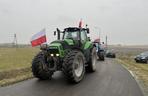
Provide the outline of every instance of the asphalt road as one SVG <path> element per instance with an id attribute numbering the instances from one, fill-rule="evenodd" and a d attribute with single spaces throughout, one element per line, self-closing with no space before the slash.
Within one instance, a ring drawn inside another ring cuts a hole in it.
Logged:
<path id="1" fill-rule="evenodd" d="M 104 62 L 98 62 L 97 67 L 97 71 L 93 73 L 87 73 L 84 78 L 83 81 L 78 84 L 71 84 L 67 83 L 62 73 L 60 72 L 55 73 L 52 80 L 42 81 L 41 81 L 37 79 L 33 79 L 25 81 L 9 86 L 0 88 L 0 96 L 143 96 L 142 92 L 134 78 L 132 77 L 130 73 L 119 64 L 116 64 L 114 60 L 110 59 L 108 59 Z"/>

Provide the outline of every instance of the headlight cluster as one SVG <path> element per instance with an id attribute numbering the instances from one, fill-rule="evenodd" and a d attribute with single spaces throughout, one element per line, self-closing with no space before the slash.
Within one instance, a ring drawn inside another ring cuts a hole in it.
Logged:
<path id="1" fill-rule="evenodd" d="M 50 54 L 51 57 L 56 56 L 57 56 L 57 57 L 61 55 L 57 53 L 58 54 Z"/>
<path id="2" fill-rule="evenodd" d="M 142 57 L 141 59 L 146 59 L 146 57 Z"/>

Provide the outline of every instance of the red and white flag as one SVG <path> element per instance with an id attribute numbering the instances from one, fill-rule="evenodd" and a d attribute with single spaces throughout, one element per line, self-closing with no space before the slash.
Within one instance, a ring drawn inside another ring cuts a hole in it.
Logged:
<path id="1" fill-rule="evenodd" d="M 47 41 L 46 38 L 46 33 L 44 28 L 43 30 L 42 30 L 34 35 L 33 35 L 31 39 L 31 43 L 32 47 L 40 45 L 46 42 Z"/>

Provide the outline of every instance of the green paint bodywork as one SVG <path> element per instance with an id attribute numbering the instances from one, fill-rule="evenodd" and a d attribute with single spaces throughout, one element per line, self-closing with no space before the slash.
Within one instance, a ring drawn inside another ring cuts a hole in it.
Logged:
<path id="1" fill-rule="evenodd" d="M 51 49 L 57 49 L 58 51 L 57 53 L 59 53 L 59 57 L 61 57 L 61 58 L 65 56 L 67 52 L 67 49 L 63 49 L 63 47 L 62 44 L 60 42 L 57 42 L 59 40 L 53 41 L 49 46 Z M 81 48 L 82 50 L 86 50 L 84 51 L 84 55 L 85 53 L 88 53 L 89 49 L 91 49 L 93 45 L 91 41 L 89 41 L 89 39 L 86 39 L 87 40 L 82 42 L 83 44 L 82 45 Z M 76 44 L 74 42 L 73 39 L 65 39 L 61 41 L 67 42 L 67 43 L 69 46 L 72 46 Z M 87 50 L 87 51 L 86 51 Z"/>
<path id="2" fill-rule="evenodd" d="M 58 49 L 60 56 L 60 57 L 64 57 L 64 51 L 62 45 L 59 43 L 52 43 L 48 46 L 53 49 Z"/>
<path id="3" fill-rule="evenodd" d="M 64 42 L 65 40 L 68 44 L 69 45 L 74 45 L 74 41 L 71 39 L 64 39 Z"/>
<path id="4" fill-rule="evenodd" d="M 65 55 L 66 49 L 63 49 L 62 45 L 61 44 L 61 43 L 52 42 L 49 46 L 51 50 L 52 49 L 58 49 L 58 51 L 60 55 L 60 57 L 64 57 Z M 91 42 L 92 41 L 86 41 L 84 44 L 82 49 L 85 50 L 89 49 L 93 46 Z M 65 39 L 64 41 L 68 43 L 70 45 L 74 45 L 74 43 L 72 39 Z"/>
<path id="5" fill-rule="evenodd" d="M 52 42 L 49 46 L 51 49 L 58 49 L 60 56 L 60 57 L 64 57 L 65 55 L 65 48 L 64 50 L 61 44 L 61 43 Z M 72 39 L 65 39 L 63 40 L 69 44 L 67 45 L 74 45 L 74 43 Z"/>
<path id="6" fill-rule="evenodd" d="M 93 46 L 91 42 L 92 41 L 87 41 L 84 46 L 84 50 L 85 50 Z"/>

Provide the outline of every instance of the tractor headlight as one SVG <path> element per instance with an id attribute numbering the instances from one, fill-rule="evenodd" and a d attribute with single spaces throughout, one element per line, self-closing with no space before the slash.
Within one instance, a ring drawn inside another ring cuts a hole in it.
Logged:
<path id="1" fill-rule="evenodd" d="M 141 59 L 146 59 L 146 57 L 142 57 Z"/>
<path id="2" fill-rule="evenodd" d="M 56 54 L 56 56 L 59 56 L 59 54 Z"/>
<path id="3" fill-rule="evenodd" d="M 53 57 L 55 55 L 53 54 L 49 54 Z"/>

